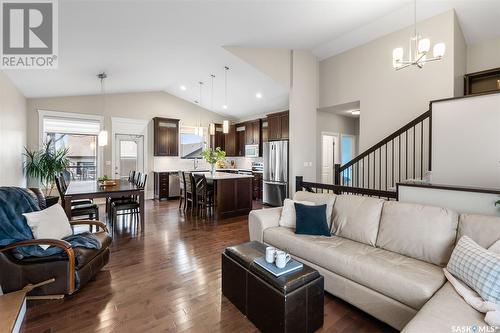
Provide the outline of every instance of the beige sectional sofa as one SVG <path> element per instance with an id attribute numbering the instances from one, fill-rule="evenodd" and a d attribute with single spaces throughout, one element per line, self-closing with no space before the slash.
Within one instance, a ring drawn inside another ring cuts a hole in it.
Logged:
<path id="1" fill-rule="evenodd" d="M 465 214 L 459 215 L 445 208 L 389 201 L 374 198 L 350 195 L 318 194 L 298 191 L 293 199 L 319 203 L 334 202 L 332 215 L 329 222 L 332 226 L 333 237 L 296 235 L 294 229 L 279 226 L 281 207 L 251 211 L 249 218 L 250 238 L 289 251 L 293 256 L 318 270 L 325 277 L 325 290 L 350 303 L 397 329 L 407 332 L 452 332 L 452 326 L 485 325 L 484 316 L 467 305 L 446 280 L 442 268 L 446 266 L 456 241 L 465 234 L 487 249 L 500 237 L 500 218 Z"/>

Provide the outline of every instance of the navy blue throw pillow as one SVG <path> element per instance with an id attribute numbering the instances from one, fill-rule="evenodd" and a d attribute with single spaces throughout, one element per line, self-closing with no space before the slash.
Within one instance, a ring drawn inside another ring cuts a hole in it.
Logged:
<path id="1" fill-rule="evenodd" d="M 294 203 L 296 214 L 296 228 L 295 233 L 298 234 L 314 235 L 331 236 L 328 226 L 326 218 L 326 204 L 320 205 L 311 206 L 298 203 Z"/>

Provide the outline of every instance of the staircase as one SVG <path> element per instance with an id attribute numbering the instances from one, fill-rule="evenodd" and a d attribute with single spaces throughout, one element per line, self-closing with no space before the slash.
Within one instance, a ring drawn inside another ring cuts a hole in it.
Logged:
<path id="1" fill-rule="evenodd" d="M 372 194 L 379 192 L 383 195 L 387 195 L 387 191 L 396 193 L 396 183 L 408 180 L 424 180 L 431 167 L 431 128 L 432 122 L 431 111 L 429 110 L 402 127 L 349 162 L 343 165 L 335 164 L 335 184 L 343 187 L 369 190 Z"/>

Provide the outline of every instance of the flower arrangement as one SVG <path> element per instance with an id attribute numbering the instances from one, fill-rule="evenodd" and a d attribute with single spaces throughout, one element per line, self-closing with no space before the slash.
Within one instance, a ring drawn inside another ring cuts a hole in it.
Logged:
<path id="1" fill-rule="evenodd" d="M 224 151 L 219 147 L 218 147 L 214 149 L 209 148 L 205 149 L 202 153 L 203 158 L 211 165 L 211 170 L 213 174 L 215 171 L 215 165 L 220 161 L 224 161 L 226 156 L 226 152 Z"/>

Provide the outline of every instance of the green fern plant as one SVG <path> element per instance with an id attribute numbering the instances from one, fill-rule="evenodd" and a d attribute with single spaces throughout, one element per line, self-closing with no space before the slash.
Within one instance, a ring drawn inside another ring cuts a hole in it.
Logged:
<path id="1" fill-rule="evenodd" d="M 30 150 L 25 147 L 25 151 L 24 155 L 26 159 L 24 166 L 25 173 L 27 177 L 38 180 L 44 188 L 44 191 L 47 196 L 50 196 L 55 186 L 55 179 L 56 175 L 64 171 L 69 166 L 69 159 L 67 156 L 70 148 L 66 148 L 54 149 L 53 140 L 50 139 L 44 143 L 42 149 L 38 150 Z"/>

